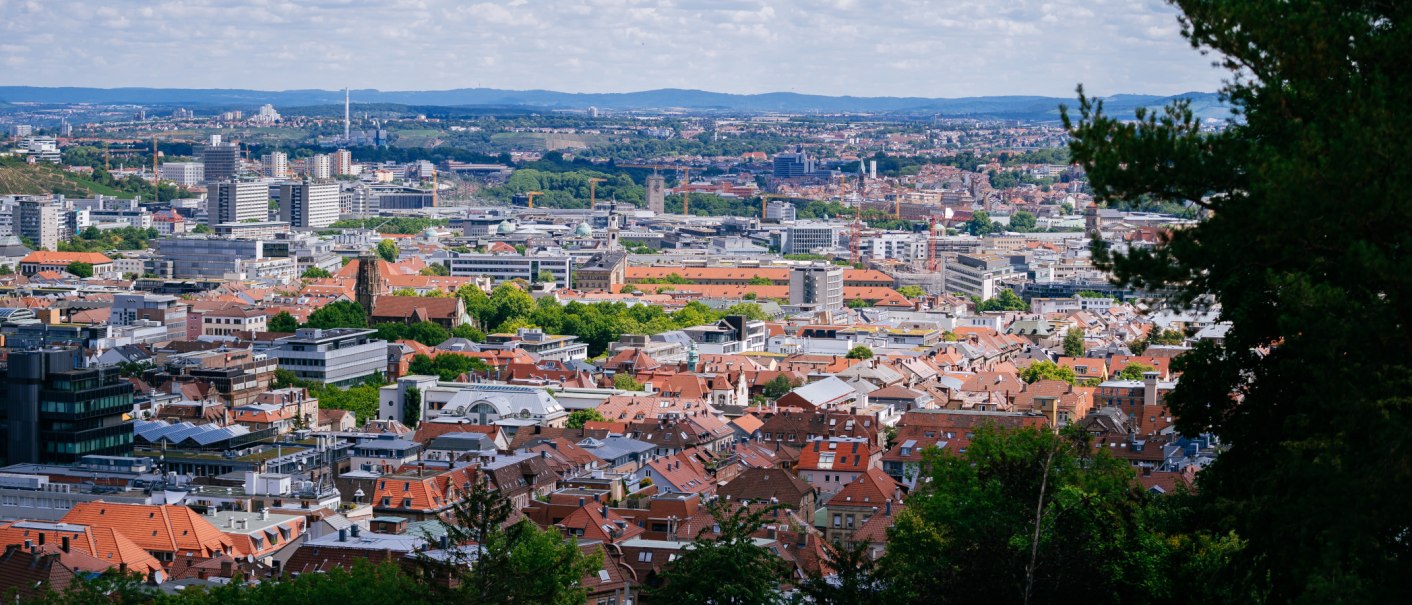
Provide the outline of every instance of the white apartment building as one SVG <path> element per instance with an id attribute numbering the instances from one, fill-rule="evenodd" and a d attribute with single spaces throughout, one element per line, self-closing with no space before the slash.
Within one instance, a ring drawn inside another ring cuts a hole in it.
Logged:
<path id="1" fill-rule="evenodd" d="M 288 157 L 286 153 L 277 151 L 269 154 L 261 155 L 261 161 L 265 176 L 272 178 L 287 178 L 289 175 L 289 170 Z"/>
<path id="2" fill-rule="evenodd" d="M 247 221 L 265 221 L 268 217 L 269 188 L 266 184 L 257 182 L 222 182 L 208 184 L 207 193 L 207 225 L 215 225 L 225 223 L 237 223 Z"/>
<path id="3" fill-rule="evenodd" d="M 204 164 L 199 162 L 167 162 L 160 165 L 160 175 L 163 180 L 171 181 L 184 187 L 198 185 L 204 181 Z"/>
<path id="4" fill-rule="evenodd" d="M 290 227 L 296 229 L 319 229 L 327 227 L 338 220 L 340 211 L 340 200 L 339 185 L 335 183 L 318 183 L 305 182 L 280 185 L 279 202 L 280 221 L 289 223 Z"/>

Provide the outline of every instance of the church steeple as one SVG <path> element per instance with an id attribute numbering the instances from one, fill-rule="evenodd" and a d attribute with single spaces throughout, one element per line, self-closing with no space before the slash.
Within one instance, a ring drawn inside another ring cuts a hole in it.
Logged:
<path id="1" fill-rule="evenodd" d="M 374 297 L 387 294 L 387 288 L 385 280 L 379 268 L 380 257 L 371 252 L 364 252 L 358 256 L 358 267 L 355 285 L 355 293 L 357 301 L 367 315 L 372 313 Z"/>

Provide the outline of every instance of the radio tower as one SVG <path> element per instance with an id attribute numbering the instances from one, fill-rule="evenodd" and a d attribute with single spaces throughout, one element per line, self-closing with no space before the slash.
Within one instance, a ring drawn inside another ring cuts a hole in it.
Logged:
<path id="1" fill-rule="evenodd" d="M 345 88 L 345 105 L 344 128 L 344 141 L 346 142 L 350 140 L 350 93 L 349 88 Z"/>

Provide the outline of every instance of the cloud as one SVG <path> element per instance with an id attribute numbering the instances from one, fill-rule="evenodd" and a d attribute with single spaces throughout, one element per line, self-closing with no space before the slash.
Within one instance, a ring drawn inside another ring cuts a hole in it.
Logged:
<path id="1" fill-rule="evenodd" d="M 299 0 L 79 0 L 48 2 L 0 0 L 0 33 L 9 48 L 0 82 L 7 85 L 221 87 L 274 89 L 343 87 L 418 90 L 477 86 L 595 92 L 677 87 L 740 93 L 782 91 L 869 96 L 962 96 L 1007 94 L 1070 95 L 1078 82 L 1097 94 L 1132 92 L 1161 94 L 1217 88 L 1222 75 L 1180 37 L 1174 10 L 1160 0 L 793 0 Z"/>

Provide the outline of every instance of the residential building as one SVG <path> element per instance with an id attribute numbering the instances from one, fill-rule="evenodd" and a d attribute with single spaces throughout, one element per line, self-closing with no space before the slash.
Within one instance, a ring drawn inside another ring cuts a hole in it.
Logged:
<path id="1" fill-rule="evenodd" d="M 354 174 L 354 168 L 350 150 L 344 149 L 339 149 L 332 154 L 332 171 L 334 175 L 339 176 L 350 175 Z"/>
<path id="2" fill-rule="evenodd" d="M 331 178 L 332 174 L 332 164 L 330 156 L 326 154 L 319 154 L 306 159 L 306 175 L 308 179 L 315 180 L 327 180 Z"/>
<path id="3" fill-rule="evenodd" d="M 280 220 L 288 223 L 292 228 L 313 230 L 325 228 L 339 219 L 339 186 L 335 183 L 314 183 L 307 181 L 280 185 L 279 202 Z"/>
<path id="4" fill-rule="evenodd" d="M 298 378 L 340 386 L 355 384 L 368 377 L 386 370 L 387 342 L 373 338 L 376 330 L 364 329 L 339 328 L 324 330 L 312 328 L 299 328 L 294 335 L 279 339 L 277 346 L 268 353 L 279 360 L 279 369 L 292 371 Z"/>
<path id="5" fill-rule="evenodd" d="M 278 179 L 287 178 L 289 175 L 288 155 L 284 152 L 277 151 L 261 156 L 261 161 L 265 176 Z"/>
<path id="6" fill-rule="evenodd" d="M 623 252 L 607 252 L 595 256 L 574 271 L 574 288 L 580 291 L 589 292 L 595 291 L 618 292 L 626 281 L 627 254 Z"/>
<path id="7" fill-rule="evenodd" d="M 78 350 L 70 348 L 47 348 L 39 350 L 12 350 L 8 356 L 4 374 L 6 388 L 4 405 L 0 407 L 0 421 L 6 441 L 4 464 L 48 462 L 73 463 L 89 455 L 123 455 L 131 452 L 133 433 L 131 422 L 123 418 L 133 410 L 133 385 L 121 377 L 115 368 L 82 367 Z"/>
<path id="8" fill-rule="evenodd" d="M 21 199 L 16 210 L 16 216 L 13 223 L 15 235 L 30 239 L 35 246 L 49 250 L 57 250 L 58 242 L 67 237 L 66 223 L 62 218 L 64 211 L 58 202 L 49 198 L 30 197 Z"/>
<path id="9" fill-rule="evenodd" d="M 265 221 L 268 217 L 269 187 L 264 183 L 245 181 L 229 181 L 211 182 L 208 173 L 207 204 L 207 224 L 212 226 L 224 223 L 239 223 L 247 221 Z"/>
<path id="10" fill-rule="evenodd" d="M 232 336 L 238 334 L 260 332 L 266 331 L 268 315 L 265 311 L 248 306 L 238 305 L 229 305 L 223 308 L 203 312 L 201 319 L 201 335 L 206 336 Z"/>
<path id="11" fill-rule="evenodd" d="M 844 284 L 844 271 L 842 267 L 825 263 L 817 263 L 796 266 L 791 269 L 789 294 L 791 306 L 809 306 L 827 310 L 835 310 L 842 309 L 844 304 L 843 290 Z"/>

